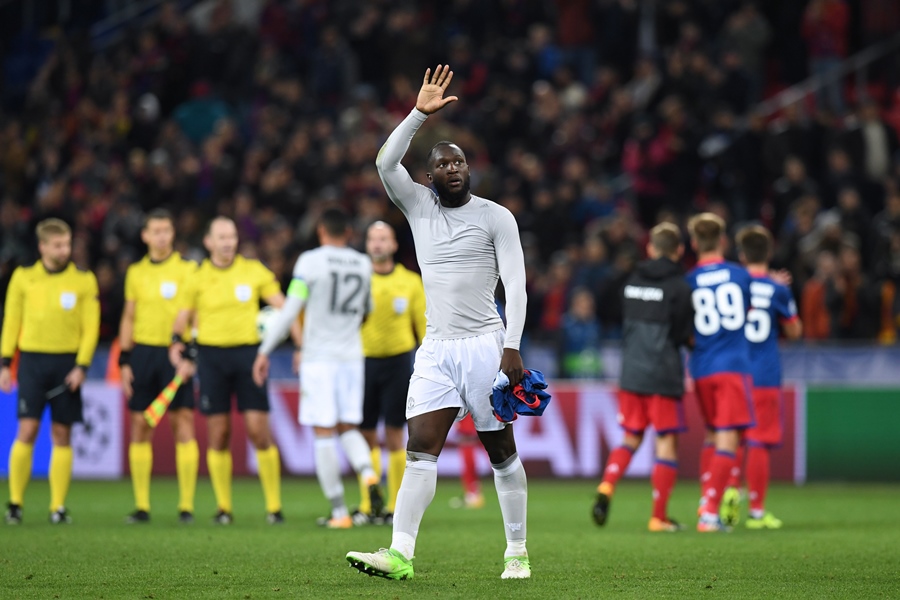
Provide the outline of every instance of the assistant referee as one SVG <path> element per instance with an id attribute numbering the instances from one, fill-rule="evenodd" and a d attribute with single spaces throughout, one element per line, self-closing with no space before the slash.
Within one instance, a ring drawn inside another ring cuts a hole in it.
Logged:
<path id="1" fill-rule="evenodd" d="M 135 511 L 126 518 L 127 523 L 144 523 L 150 521 L 150 482 L 153 463 L 152 440 L 154 429 L 147 422 L 143 414 L 157 395 L 175 377 L 175 370 L 167 357 L 173 323 L 179 310 L 178 296 L 197 269 L 197 263 L 182 258 L 173 248 L 175 229 L 172 215 L 166 209 L 155 209 L 145 216 L 141 237 L 149 251 L 143 259 L 129 266 L 125 280 L 125 304 L 119 330 L 121 382 L 131 415 L 130 428 L 129 463 L 135 500 Z M 180 523 L 193 522 L 194 500 L 199 460 L 199 452 L 194 429 L 194 387 L 189 370 L 181 370 L 183 384 L 179 387 L 168 411 L 176 444 L 176 468 L 179 491 L 178 509 Z"/>
<path id="2" fill-rule="evenodd" d="M 185 347 L 181 340 L 193 317 L 197 327 L 196 341 L 199 350 L 200 410 L 207 417 L 208 437 L 207 464 L 218 507 L 214 522 L 225 525 L 232 523 L 232 456 L 230 450 L 231 423 L 230 418 L 232 393 L 236 395 L 238 411 L 243 415 L 248 437 L 255 448 L 259 474 L 265 498 L 268 523 L 275 524 L 283 522 L 280 488 L 280 454 L 273 442 L 269 421 L 269 402 L 266 386 L 257 386 L 252 379 L 252 368 L 260 341 L 256 323 L 261 300 L 277 308 L 282 307 L 284 296 L 275 275 L 258 260 L 245 258 L 237 253 L 238 233 L 234 221 L 225 217 L 216 217 L 210 224 L 203 241 L 210 255 L 191 278 L 180 301 L 181 308 L 173 326 L 170 358 L 175 366 L 180 364 Z M 299 326 L 291 328 L 295 340 L 299 340 Z"/>
<path id="3" fill-rule="evenodd" d="M 363 418 L 360 430 L 370 447 L 373 467 L 380 480 L 382 459 L 377 430 L 379 420 L 384 420 L 385 444 L 389 454 L 387 479 L 388 495 L 385 515 L 372 515 L 367 485 L 360 480 L 361 505 L 354 517 L 354 522 L 368 521 L 373 518 L 383 518 L 390 523 L 406 462 L 404 434 L 407 391 L 413 366 L 413 351 L 425 336 L 425 295 L 421 277 L 395 262 L 393 257 L 397 250 L 396 236 L 392 226 L 382 221 L 377 221 L 368 227 L 366 241 L 366 250 L 373 262 L 371 289 L 374 308 L 367 318 L 361 330 L 365 360 L 365 388 Z"/>
<path id="4" fill-rule="evenodd" d="M 34 445 L 45 406 L 50 403 L 52 448 L 49 471 L 50 523 L 65 524 L 71 521 L 65 502 L 72 475 L 73 453 L 71 446 L 71 426 L 82 419 L 81 387 L 98 342 L 100 317 L 97 281 L 93 273 L 78 268 L 70 262 L 72 242 L 71 229 L 64 221 L 52 218 L 40 222 L 36 228 L 40 260 L 31 266 L 17 268 L 13 273 L 7 293 L 0 345 L 0 390 L 10 392 L 12 388 L 11 361 L 18 347 L 20 354 L 18 372 L 18 431 L 9 456 L 9 480 L 10 498 L 5 522 L 12 524 L 21 523 L 24 494 L 31 475 Z"/>

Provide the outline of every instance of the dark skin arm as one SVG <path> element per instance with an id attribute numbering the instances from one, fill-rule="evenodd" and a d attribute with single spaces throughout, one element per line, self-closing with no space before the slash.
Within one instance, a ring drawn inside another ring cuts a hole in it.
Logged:
<path id="1" fill-rule="evenodd" d="M 509 379 L 511 387 L 521 382 L 524 375 L 524 367 L 521 355 L 518 350 L 510 348 L 504 348 L 500 364 L 500 369 Z"/>

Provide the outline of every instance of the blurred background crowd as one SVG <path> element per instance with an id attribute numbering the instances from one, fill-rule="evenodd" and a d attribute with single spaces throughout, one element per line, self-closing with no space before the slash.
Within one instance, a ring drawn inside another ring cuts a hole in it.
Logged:
<path id="1" fill-rule="evenodd" d="M 398 228 L 401 262 L 417 268 L 407 225 L 388 199 L 374 168 L 376 153 L 394 126 L 412 109 L 425 67 L 448 62 L 455 73 L 451 91 L 462 99 L 427 120 L 407 155 L 407 168 L 424 184 L 424 156 L 434 142 L 449 138 L 467 152 L 474 192 L 509 207 L 519 222 L 529 275 L 528 339 L 558 348 L 565 373 L 591 374 L 593 349 L 617 337 L 622 283 L 644 254 L 647 229 L 663 219 L 684 226 L 687 216 L 702 209 L 718 212 L 734 229 L 752 220 L 766 224 L 777 240 L 773 266 L 790 269 L 807 339 L 894 342 L 900 321 L 900 101 L 897 51 L 870 65 L 864 84 L 839 78 L 790 105 L 762 111 L 759 103 L 809 76 L 824 74 L 860 50 L 884 43 L 900 30 L 900 5 L 894 0 L 446 0 L 220 0 L 150 3 L 153 9 L 110 29 L 102 40 L 91 25 L 135 4 L 126 0 L 11 2 L 0 8 L 4 84 L 0 117 L 0 293 L 15 266 L 35 260 L 34 223 L 51 215 L 74 225 L 74 261 L 97 272 L 101 290 L 104 341 L 117 335 L 125 268 L 144 253 L 138 237 L 144 211 L 169 207 L 177 217 L 178 250 L 200 260 L 205 223 L 214 214 L 234 217 L 241 235 L 241 253 L 262 259 L 286 283 L 298 252 L 315 246 L 314 225 L 323 208 L 337 203 L 354 214 L 360 246 L 365 225 L 382 218 Z"/>

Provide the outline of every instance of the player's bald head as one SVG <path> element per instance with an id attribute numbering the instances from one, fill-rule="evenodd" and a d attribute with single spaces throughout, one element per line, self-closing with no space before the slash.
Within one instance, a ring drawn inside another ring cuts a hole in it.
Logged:
<path id="1" fill-rule="evenodd" d="M 371 233 L 387 235 L 396 240 L 396 234 L 394 228 L 389 224 L 383 221 L 379 220 L 369 225 L 367 229 L 367 238 Z"/>
<path id="2" fill-rule="evenodd" d="M 236 231 L 236 224 L 231 218 L 224 216 L 217 216 L 210 221 L 206 232 L 207 236 L 225 233 L 229 233 L 233 230 Z"/>
<path id="3" fill-rule="evenodd" d="M 375 263 L 380 263 L 391 261 L 397 250 L 396 234 L 392 226 L 383 221 L 376 221 L 367 228 L 366 243 L 366 252 Z"/>

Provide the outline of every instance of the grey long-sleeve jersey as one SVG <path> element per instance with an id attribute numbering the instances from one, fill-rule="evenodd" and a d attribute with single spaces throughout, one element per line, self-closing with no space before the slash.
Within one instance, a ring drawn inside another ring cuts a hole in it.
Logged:
<path id="1" fill-rule="evenodd" d="M 415 183 L 400 162 L 417 130 L 428 116 L 416 109 L 394 130 L 380 151 L 376 163 L 379 174 L 389 196 L 405 215 L 411 226 L 426 296 L 426 336 L 433 339 L 456 339 L 492 332 L 504 326 L 495 306 L 494 294 L 498 278 L 502 279 L 505 288 L 507 329 L 504 347 L 518 350 L 525 321 L 526 302 L 524 257 L 515 219 L 508 209 L 488 200 L 473 195 L 465 205 L 455 208 L 443 207 L 432 189 Z"/>

